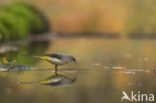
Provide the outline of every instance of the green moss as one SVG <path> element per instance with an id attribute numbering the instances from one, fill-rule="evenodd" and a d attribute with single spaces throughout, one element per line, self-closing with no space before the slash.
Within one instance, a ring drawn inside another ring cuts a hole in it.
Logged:
<path id="1" fill-rule="evenodd" d="M 31 33 L 39 33 L 45 30 L 46 24 L 44 22 L 43 18 L 39 15 L 37 11 L 29 5 L 25 3 L 15 3 L 15 4 L 8 6 L 0 6 L 0 33 L 2 37 L 2 40 L 7 41 L 7 40 L 20 39 L 24 38 L 27 35 Z"/>
<path id="2" fill-rule="evenodd" d="M 0 20 L 5 27 L 8 28 L 8 33 L 10 37 L 9 39 L 11 40 L 14 39 L 19 39 L 25 37 L 28 32 L 28 29 L 27 24 L 25 20 L 10 12 L 5 12 L 1 15 L 0 16 Z"/>
<path id="3" fill-rule="evenodd" d="M 22 6 L 23 5 L 14 5 L 12 6 L 10 11 L 16 14 L 17 15 L 23 17 L 21 18 L 25 18 L 25 19 L 29 24 L 30 29 L 33 33 L 33 31 L 38 31 L 36 30 L 41 31 L 43 30 L 45 25 L 43 21 L 40 17 L 41 16 L 37 15 L 34 11 L 33 13 L 33 9 L 32 11 L 30 8 Z"/>

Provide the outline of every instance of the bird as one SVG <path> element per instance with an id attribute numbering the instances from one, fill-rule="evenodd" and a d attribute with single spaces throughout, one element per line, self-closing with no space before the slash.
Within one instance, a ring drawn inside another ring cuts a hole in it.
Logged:
<path id="1" fill-rule="evenodd" d="M 71 62 L 77 63 L 77 62 L 74 56 L 70 55 L 71 54 L 59 53 L 53 53 L 51 54 L 45 54 L 38 56 L 37 57 L 50 63 L 55 65 L 55 74 L 57 74 L 57 68 L 59 65 L 63 65 L 68 63 Z"/>

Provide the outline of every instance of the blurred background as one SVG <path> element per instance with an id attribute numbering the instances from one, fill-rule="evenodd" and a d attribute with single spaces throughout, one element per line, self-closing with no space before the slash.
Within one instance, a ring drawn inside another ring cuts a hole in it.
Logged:
<path id="1" fill-rule="evenodd" d="M 155 42 L 156 34 L 156 12 L 156 0 L 99 0 L 95 1 L 87 0 L 0 0 L 0 58 L 5 57 L 13 65 L 6 66 L 1 59 L 0 70 L 7 68 L 22 70 L 25 68 L 31 69 L 31 67 L 37 67 L 37 70 L 29 70 L 20 72 L 0 72 L 0 102 L 5 103 L 50 103 L 54 102 L 61 103 L 108 103 L 121 102 L 122 92 L 123 90 L 129 93 L 133 91 L 137 93 L 139 91 L 142 93 L 156 93 L 155 87 L 156 85 L 155 73 L 156 65 L 155 63 L 156 59 L 156 40 Z M 76 57 L 78 64 L 73 64 L 71 63 L 67 65 L 59 67 L 59 72 L 60 76 L 55 76 L 53 72 L 54 66 L 44 61 L 32 58 L 32 56 L 40 55 L 46 53 L 53 53 L 55 52 L 61 52 L 71 54 Z M 57 85 L 42 85 L 42 81 L 48 83 L 60 77 L 66 83 L 71 85 L 63 87 L 64 86 L 57 87 Z M 14 65 L 22 65 L 19 69 Z M 125 100 L 124 103 L 131 103 Z M 19 82 L 24 82 L 24 84 L 20 84 Z"/>
<path id="2" fill-rule="evenodd" d="M 43 14 L 47 16 L 49 20 L 49 23 L 53 25 L 52 28 L 53 32 L 84 32 L 89 32 L 116 33 L 116 35 L 120 35 L 123 37 L 129 35 L 138 35 L 147 36 L 149 35 L 154 37 L 156 21 L 155 18 L 156 17 L 155 10 L 156 10 L 155 5 L 155 1 L 153 0 L 122 0 L 99 0 L 95 2 L 93 2 L 89 0 L 84 0 L 74 1 L 68 0 L 64 1 L 60 0 L 54 1 L 56 0 L 33 0 L 35 1 L 29 0 L 1 0 L 1 5 L 7 4 L 8 5 L 18 1 L 22 2 L 26 2 L 30 4 L 40 10 Z"/>

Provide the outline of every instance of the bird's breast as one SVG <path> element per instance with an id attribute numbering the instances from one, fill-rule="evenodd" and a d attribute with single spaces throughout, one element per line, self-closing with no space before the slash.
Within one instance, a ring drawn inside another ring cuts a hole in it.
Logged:
<path id="1" fill-rule="evenodd" d="M 53 64 L 58 65 L 62 65 L 68 63 L 64 60 L 63 60 L 55 58 L 51 58 L 50 62 Z"/>

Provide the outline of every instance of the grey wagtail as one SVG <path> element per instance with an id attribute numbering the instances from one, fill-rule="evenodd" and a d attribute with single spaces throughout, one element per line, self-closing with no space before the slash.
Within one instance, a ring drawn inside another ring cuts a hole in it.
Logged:
<path id="1" fill-rule="evenodd" d="M 73 62 L 77 63 L 75 58 L 71 55 L 69 54 L 59 53 L 56 53 L 52 54 L 46 54 L 39 56 L 35 56 L 46 61 L 50 62 L 50 63 L 55 65 L 55 74 L 57 74 L 57 68 L 59 65 L 63 65 L 69 63 L 69 62 Z"/>

